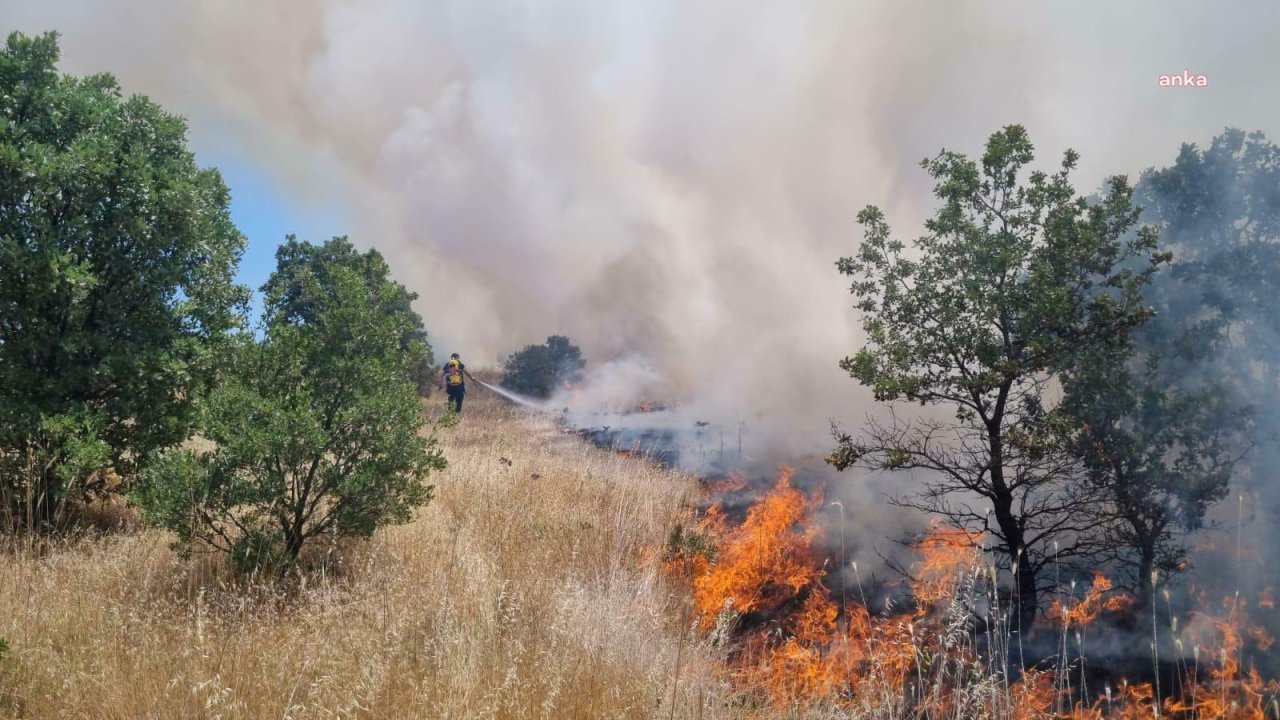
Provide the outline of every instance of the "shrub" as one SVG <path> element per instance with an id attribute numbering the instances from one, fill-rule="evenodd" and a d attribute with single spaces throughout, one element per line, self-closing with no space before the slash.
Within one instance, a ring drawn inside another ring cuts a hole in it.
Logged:
<path id="1" fill-rule="evenodd" d="M 187 449 L 166 453 L 144 477 L 134 495 L 148 521 L 177 532 L 180 544 L 203 543 L 225 552 L 242 568 L 288 566 L 296 560 L 306 540 L 324 533 L 368 537 L 382 524 L 408 522 L 414 509 L 430 500 L 433 489 L 421 481 L 428 473 L 446 465 L 433 436 L 425 436 L 414 373 L 425 352 L 422 341 L 402 342 L 417 318 L 396 310 L 404 288 L 387 280 L 385 268 L 371 277 L 341 261 L 330 261 L 321 275 L 305 268 L 295 273 L 296 292 L 287 296 L 269 281 L 262 339 L 243 339 L 229 374 L 201 408 L 202 433 L 215 447 L 205 453 Z M 281 255 L 277 276 L 289 269 L 289 260 Z M 307 312 L 295 311 L 300 302 Z"/>
<path id="2" fill-rule="evenodd" d="M 550 336 L 544 345 L 530 345 L 510 356 L 504 364 L 504 373 L 501 383 L 503 387 L 518 393 L 537 398 L 548 398 L 558 388 L 567 383 L 576 383 L 580 377 L 580 372 L 585 365 L 580 349 L 563 336 Z"/>

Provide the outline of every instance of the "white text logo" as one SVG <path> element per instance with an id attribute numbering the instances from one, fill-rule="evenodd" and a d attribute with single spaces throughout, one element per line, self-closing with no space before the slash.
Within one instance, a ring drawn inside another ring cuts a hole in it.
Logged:
<path id="1" fill-rule="evenodd" d="M 1192 74 L 1189 70 L 1185 70 L 1179 75 L 1159 75 L 1158 82 L 1159 87 L 1204 87 L 1208 86 L 1208 78 L 1204 75 Z"/>

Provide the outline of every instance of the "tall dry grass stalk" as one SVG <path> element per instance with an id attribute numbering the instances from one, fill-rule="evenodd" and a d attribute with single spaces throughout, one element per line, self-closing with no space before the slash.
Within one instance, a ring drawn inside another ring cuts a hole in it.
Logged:
<path id="1" fill-rule="evenodd" d="M 460 426 L 442 432 L 450 469 L 433 478 L 438 496 L 412 524 L 381 531 L 370 541 L 317 549 L 309 571 L 282 583 L 235 578 L 216 557 L 178 558 L 161 531 L 131 529 L 60 541 L 47 547 L 15 542 L 0 555 L 0 633 L 10 648 L 0 663 L 0 717 L 43 718 L 707 718 L 724 717 L 726 690 L 710 674 L 711 651 L 681 628 L 683 592 L 666 582 L 656 555 L 695 485 L 691 478 L 595 448 L 535 417 L 474 392 Z"/>

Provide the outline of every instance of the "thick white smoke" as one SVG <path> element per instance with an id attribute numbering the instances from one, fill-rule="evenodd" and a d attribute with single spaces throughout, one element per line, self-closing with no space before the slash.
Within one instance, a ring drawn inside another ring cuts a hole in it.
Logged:
<path id="1" fill-rule="evenodd" d="M 678 393 L 711 408 L 785 420 L 792 432 L 822 443 L 829 416 L 857 421 L 865 398 L 835 363 L 857 345 L 856 318 L 833 260 L 854 250 L 859 236 L 853 215 L 866 203 L 880 204 L 901 232 L 915 232 L 929 208 L 927 180 L 914 163 L 944 147 L 976 152 L 989 132 L 1012 121 L 1027 124 L 1048 165 L 1069 145 L 1083 152 L 1082 191 L 1091 190 L 1106 173 L 1135 171 L 1167 160 L 1182 140 L 1206 139 L 1228 123 L 1280 134 L 1273 71 L 1280 38 L 1280 6 L 1269 0 L 1233 2 L 1027 3 L 825 2 L 512 2 L 393 0 L 118 0 L 0 0 L 0 21 L 8 29 L 61 31 L 67 70 L 116 72 L 128 91 L 144 92 L 191 119 L 197 149 L 252 159 L 303 206 L 343 197 L 354 242 L 386 252 L 398 277 L 423 297 L 419 307 L 441 352 L 461 351 L 475 366 L 553 333 L 567 334 L 593 362 L 641 357 Z M 1208 89 L 1160 89 L 1156 77 L 1187 69 L 1210 76 Z"/>

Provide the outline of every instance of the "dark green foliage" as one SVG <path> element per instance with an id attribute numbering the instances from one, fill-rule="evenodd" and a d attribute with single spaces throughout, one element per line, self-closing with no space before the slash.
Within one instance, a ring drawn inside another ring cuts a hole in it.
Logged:
<path id="1" fill-rule="evenodd" d="M 245 242 L 230 220 L 228 192 L 216 170 L 198 168 L 186 145 L 186 124 L 140 95 L 126 98 L 111 75 L 74 78 L 57 73 L 57 35 L 29 37 L 14 33 L 0 52 L 0 514 L 0 524 L 52 522 L 65 504 L 102 485 L 108 467 L 128 479 L 159 450 L 189 437 L 196 401 L 212 383 L 218 343 L 235 324 L 248 292 L 232 281 Z"/>
<path id="2" fill-rule="evenodd" d="M 200 541 L 230 554 L 242 567 L 283 566 L 295 560 L 307 539 L 326 533 L 367 537 L 381 524 L 407 522 L 415 508 L 430 500 L 432 489 L 421 480 L 446 465 L 433 437 L 425 436 L 413 371 L 427 354 L 424 341 L 406 338 L 421 327 L 419 318 L 407 310 L 405 288 L 388 280 L 385 265 L 370 271 L 367 256 L 341 252 L 324 256 L 325 248 L 309 248 L 292 242 L 277 253 L 279 268 L 267 284 L 262 339 L 242 341 L 229 375 L 202 406 L 202 435 L 216 446 L 206 453 L 188 449 L 166 453 L 141 481 L 134 495 L 149 521 L 176 531 L 182 544 Z"/>
<path id="3" fill-rule="evenodd" d="M 276 252 L 280 270 L 269 279 L 262 291 L 280 296 L 280 311 L 291 322 L 307 322 L 316 310 L 305 301 L 300 282 L 303 273 L 308 273 L 321 284 L 332 283 L 328 267 L 344 267 L 354 270 L 370 283 L 379 283 L 389 275 L 389 268 L 382 255 L 374 248 L 362 254 L 344 237 L 336 237 L 319 246 L 299 241 L 291 234 Z M 425 394 L 434 383 L 433 352 L 420 316 L 411 308 L 418 295 L 397 284 L 396 298 L 389 305 L 388 311 L 403 315 L 411 328 L 401 340 L 405 348 L 416 341 L 426 348 L 422 359 L 413 372 L 421 394 Z"/>
<path id="4" fill-rule="evenodd" d="M 1088 480 L 1105 493 L 1114 519 L 1103 527 L 1119 571 L 1119 585 L 1137 592 L 1139 607 L 1148 608 L 1156 587 L 1187 563 L 1186 534 L 1201 527 L 1208 507 L 1226 497 L 1232 471 L 1248 447 L 1243 437 L 1249 426 L 1251 413 L 1216 386 L 1195 390 L 1180 388 L 1161 372 L 1158 360 L 1152 356 L 1142 368 L 1126 346 L 1121 352 L 1080 353 L 1074 360 L 1074 368 L 1064 376 L 1064 410 L 1072 418 L 1074 451 L 1087 468 Z"/>
<path id="5" fill-rule="evenodd" d="M 544 345 L 530 345 L 506 359 L 501 386 L 526 396 L 546 399 L 566 383 L 576 383 L 585 364 L 580 349 L 563 336 L 550 336 Z"/>
<path id="6" fill-rule="evenodd" d="M 1173 167 L 1145 172 L 1138 189 L 1146 221 L 1160 224 L 1162 244 L 1174 253 L 1171 271 L 1158 277 L 1147 294 L 1158 315 L 1137 337 L 1141 352 L 1161 358 L 1167 380 L 1192 389 L 1218 385 L 1240 404 L 1251 404 L 1260 410 L 1251 440 L 1258 450 L 1251 459 L 1260 482 L 1280 458 L 1280 414 L 1273 410 L 1280 402 L 1280 312 L 1276 312 L 1280 289 L 1280 149 L 1259 133 L 1248 134 L 1230 129 L 1214 139 L 1206 149 L 1184 144 Z"/>
<path id="7" fill-rule="evenodd" d="M 681 523 L 677 522 L 672 528 L 668 536 L 665 554 L 668 559 L 686 559 L 700 556 L 705 558 L 709 561 L 713 561 L 717 553 L 717 545 L 714 537 L 695 528 L 687 528 Z"/>
<path id="8" fill-rule="evenodd" d="M 1101 201 L 1092 204 L 1075 194 L 1069 179 L 1078 157 L 1068 150 L 1057 173 L 1024 172 L 1034 153 L 1023 127 L 1009 126 L 991 136 L 980 162 L 948 151 L 922 164 L 936 181 L 935 194 L 943 203 L 909 253 L 902 242 L 892 239 L 882 213 L 872 206 L 859 213 L 865 236 L 857 256 L 838 261 L 839 271 L 851 277 L 868 343 L 841 366 L 885 403 L 902 400 L 949 409 L 949 414 L 871 423 L 860 440 L 837 432 L 839 444 L 830 460 L 838 469 L 856 465 L 877 469 L 922 469 L 923 490 L 900 500 L 901 504 L 939 515 L 955 526 L 990 533 L 996 543 L 997 561 L 1017 579 L 1012 583 L 1023 629 L 1034 621 L 1042 571 L 1048 563 L 1089 563 L 1099 550 L 1100 493 L 1083 481 L 1070 452 L 1070 420 L 1053 403 L 1050 383 L 1079 351 L 1117 346 L 1151 314 L 1140 293 L 1162 258 L 1155 255 L 1155 233 L 1145 229 L 1124 240 L 1139 218 L 1124 177 L 1111 178 Z"/>
<path id="9" fill-rule="evenodd" d="M 1228 130 L 1204 150 L 1184 144 L 1173 167 L 1145 172 L 1136 193 L 1146 206 L 1143 218 L 1160 226 L 1162 245 L 1174 253 L 1170 271 L 1158 274 L 1144 292 L 1156 316 L 1134 334 L 1134 344 L 1099 353 L 1080 353 L 1067 380 L 1068 408 L 1078 422 L 1077 452 L 1086 463 L 1091 481 L 1108 490 L 1117 521 L 1107 528 L 1117 546 L 1126 550 L 1118 555 L 1124 583 L 1138 592 L 1144 608 L 1155 589 L 1187 562 L 1186 536 L 1203 525 L 1208 508 L 1227 495 L 1232 478 L 1250 451 L 1265 480 L 1276 458 L 1277 414 L 1272 410 L 1280 396 L 1275 359 L 1280 356 L 1280 314 L 1274 312 L 1280 277 L 1280 150 L 1259 135 Z"/>
<path id="10" fill-rule="evenodd" d="M 1144 221 L 1160 224 L 1162 245 L 1174 252 L 1172 272 L 1155 282 L 1148 294 L 1162 312 L 1162 322 L 1153 324 L 1144 334 L 1152 346 L 1168 338 L 1156 333 L 1213 331 L 1220 337 L 1201 336 L 1179 345 L 1184 352 L 1205 346 L 1205 339 L 1228 342 L 1232 339 L 1222 336 L 1226 325 L 1234 325 L 1243 334 L 1241 346 L 1257 359 L 1280 356 L 1280 316 L 1273 312 L 1275 298 L 1280 296 L 1280 175 L 1280 149 L 1259 133 L 1247 134 L 1231 128 L 1213 140 L 1206 150 L 1184 144 L 1173 166 L 1145 172 L 1138 187 L 1139 199 L 1145 206 Z"/>

